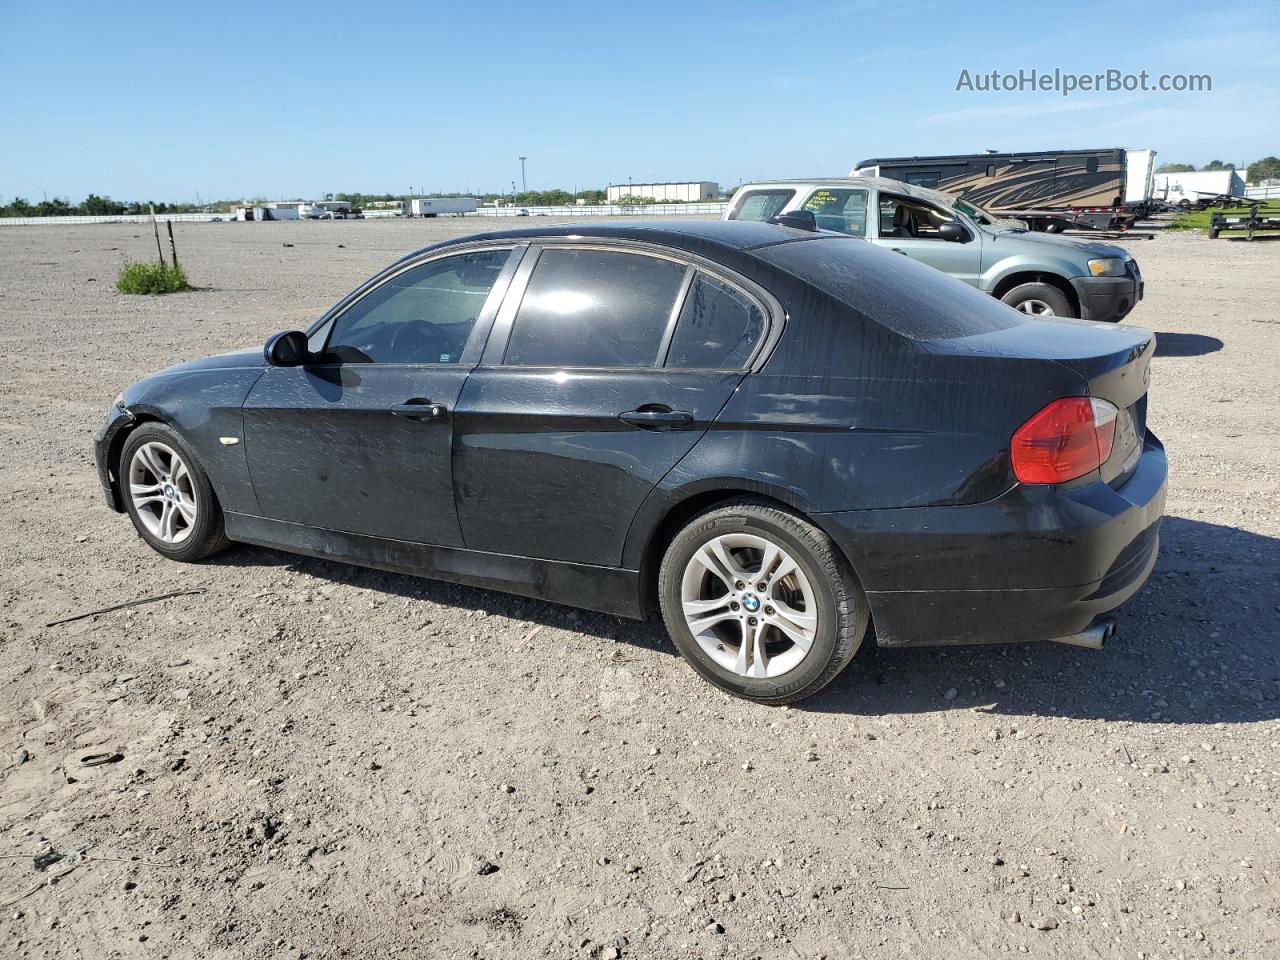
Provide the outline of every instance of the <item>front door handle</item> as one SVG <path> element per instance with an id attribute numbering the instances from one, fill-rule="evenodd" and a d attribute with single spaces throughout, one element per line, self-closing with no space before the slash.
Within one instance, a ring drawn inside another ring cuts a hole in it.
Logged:
<path id="1" fill-rule="evenodd" d="M 892 252 L 898 253 L 904 255 L 909 255 L 905 251 L 900 248 L 890 248 Z"/>
<path id="2" fill-rule="evenodd" d="M 395 415 L 417 420 L 441 420 L 447 417 L 447 408 L 444 404 L 432 402 L 426 399 L 416 398 L 406 402 L 389 406 L 389 412 Z"/>
<path id="3" fill-rule="evenodd" d="M 642 408 L 620 414 L 619 419 L 628 424 L 646 429 L 661 430 L 681 429 L 692 425 L 694 417 L 691 413 L 673 410 L 669 408 L 656 406 Z"/>

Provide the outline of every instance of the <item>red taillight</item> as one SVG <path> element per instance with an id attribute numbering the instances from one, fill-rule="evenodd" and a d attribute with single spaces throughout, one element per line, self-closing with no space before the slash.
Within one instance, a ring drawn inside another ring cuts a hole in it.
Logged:
<path id="1" fill-rule="evenodd" d="M 1099 468 L 1112 453 L 1118 409 L 1107 401 L 1082 397 L 1070 397 L 1054 401 L 1032 417 L 1013 434 L 1011 445 L 1011 460 L 1015 475 L 1020 482 L 1031 484 L 1051 484 L 1067 482 Z"/>

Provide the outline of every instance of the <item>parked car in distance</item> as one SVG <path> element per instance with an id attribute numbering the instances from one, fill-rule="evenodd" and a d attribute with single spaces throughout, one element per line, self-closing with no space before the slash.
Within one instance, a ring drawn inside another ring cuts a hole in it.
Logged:
<path id="1" fill-rule="evenodd" d="M 1014 311 L 930 268 L 848 237 L 762 223 L 689 221 L 531 226 L 453 240 L 408 255 L 357 288 L 304 331 L 277 333 L 261 348 L 182 363 L 131 385 L 113 402 L 94 441 L 98 472 L 109 506 L 128 513 L 142 538 L 165 557 L 192 562 L 236 541 L 506 591 L 633 618 L 659 608 L 676 646 L 699 675 L 732 694 L 776 705 L 815 693 L 847 666 L 872 621 L 882 646 L 1063 639 L 1094 645 L 1110 629 L 1107 614 L 1138 590 L 1155 563 L 1167 468 L 1162 445 L 1146 429 L 1147 387 L 1155 337 L 1142 329 L 1036 317 Z"/>
<path id="2" fill-rule="evenodd" d="M 1020 221 L 1000 219 L 966 200 L 921 187 L 877 177 L 848 178 L 760 182 L 741 186 L 723 215 L 726 220 L 767 221 L 776 216 L 799 211 L 813 214 L 817 228 L 854 236 L 932 266 L 1024 312 L 1039 316 L 1061 316 L 1100 321 L 1121 321 L 1143 296 L 1143 281 L 1136 261 L 1119 246 L 1080 238 L 1028 231 Z"/>

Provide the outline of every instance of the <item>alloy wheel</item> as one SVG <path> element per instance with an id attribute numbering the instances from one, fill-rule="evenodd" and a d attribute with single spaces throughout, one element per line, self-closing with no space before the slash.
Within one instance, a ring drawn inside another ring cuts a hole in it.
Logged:
<path id="1" fill-rule="evenodd" d="M 137 515 L 148 532 L 157 539 L 168 544 L 180 544 L 190 536 L 198 515 L 198 504 L 192 479 L 188 466 L 173 448 L 161 442 L 151 441 L 138 447 L 131 458 L 127 478 L 130 498 Z"/>
<path id="2" fill-rule="evenodd" d="M 1028 299 L 1020 303 L 1016 308 L 1022 312 L 1036 316 L 1055 316 L 1054 311 L 1051 305 L 1042 300 L 1036 299 Z"/>
<path id="3" fill-rule="evenodd" d="M 681 582 L 681 607 L 688 628 L 703 652 L 721 667 L 737 675 L 754 679 L 775 678 L 797 667 L 807 655 L 817 635 L 818 609 L 815 592 L 801 567 L 782 546 L 758 535 L 731 532 L 714 538 L 702 545 L 687 563 Z"/>

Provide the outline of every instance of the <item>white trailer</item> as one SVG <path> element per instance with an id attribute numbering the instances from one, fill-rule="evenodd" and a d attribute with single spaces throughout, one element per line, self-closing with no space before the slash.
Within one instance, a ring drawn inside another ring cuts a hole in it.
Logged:
<path id="1" fill-rule="evenodd" d="M 412 198 L 409 202 L 409 216 L 432 217 L 444 214 L 459 215 L 476 211 L 480 202 L 475 198 L 448 197 L 446 198 Z"/>
<path id="2" fill-rule="evenodd" d="M 1245 184 L 1237 170 L 1222 170 L 1185 172 L 1179 173 L 1156 174 L 1153 194 L 1155 199 L 1177 206 L 1191 206 L 1202 200 L 1208 200 L 1222 196 L 1245 197 Z"/>
<path id="3" fill-rule="evenodd" d="M 263 206 L 239 206 L 235 208 L 234 218 L 238 221 L 299 220 L 299 215 L 297 205 L 273 206 L 269 205 Z"/>

